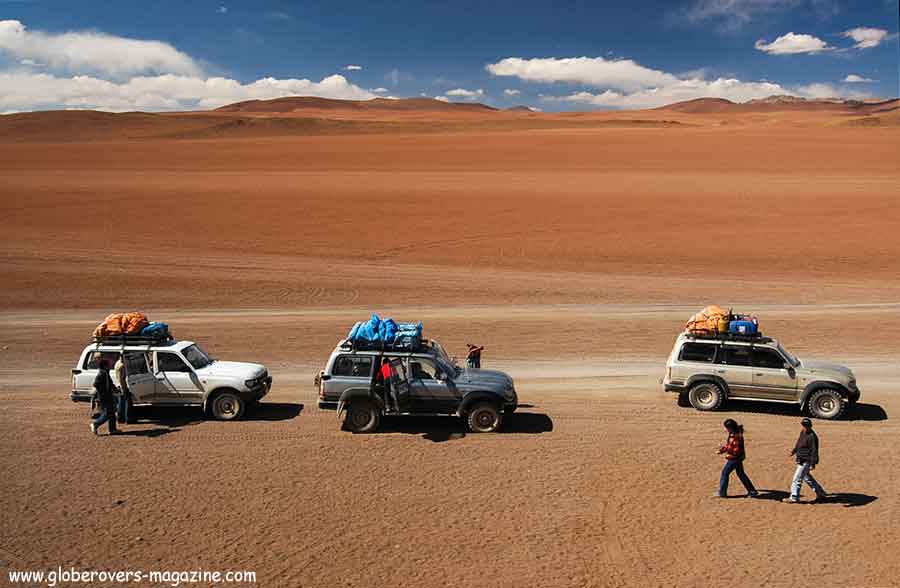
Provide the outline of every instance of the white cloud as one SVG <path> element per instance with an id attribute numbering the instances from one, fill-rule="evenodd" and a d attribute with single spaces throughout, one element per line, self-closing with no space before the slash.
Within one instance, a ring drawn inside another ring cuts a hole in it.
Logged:
<path id="1" fill-rule="evenodd" d="M 386 93 L 390 90 L 384 87 L 376 87 L 378 88 L 370 89 L 369 91 L 376 94 L 381 94 Z"/>
<path id="2" fill-rule="evenodd" d="M 843 82 L 848 83 L 874 83 L 878 81 L 873 79 L 868 78 L 855 74 L 848 74 L 843 80 Z"/>
<path id="3" fill-rule="evenodd" d="M 470 100 L 484 97 L 485 93 L 483 89 L 469 90 L 462 88 L 456 88 L 445 92 L 445 96 L 450 97 L 456 97 Z"/>
<path id="4" fill-rule="evenodd" d="M 222 5 L 221 5 L 217 8 L 216 12 L 219 14 L 226 14 L 228 11 L 227 7 Z"/>
<path id="5" fill-rule="evenodd" d="M 350 71 L 359 71 L 363 69 L 363 67 L 359 65 L 356 65 L 352 64 L 350 65 L 346 65 L 343 70 Z"/>
<path id="6" fill-rule="evenodd" d="M 782 85 L 769 82 L 745 82 L 729 78 L 719 78 L 715 80 L 690 79 L 686 80 L 678 80 L 674 83 L 661 87 L 641 90 L 633 93 L 625 93 L 609 90 L 596 94 L 582 91 L 565 96 L 542 96 L 543 100 L 550 102 L 565 102 L 585 104 L 602 107 L 634 109 L 659 107 L 676 102 L 707 97 L 723 98 L 736 102 L 741 102 L 757 98 L 762 98 L 778 94 L 790 94 Z"/>
<path id="7" fill-rule="evenodd" d="M 755 48 L 764 52 L 775 55 L 798 54 L 813 54 L 831 50 L 827 43 L 812 35 L 789 32 L 768 43 L 761 39 L 755 43 Z"/>
<path id="8" fill-rule="evenodd" d="M 858 49 L 864 49 L 876 47 L 888 36 L 888 31 L 883 29 L 862 27 L 858 27 L 844 32 L 842 35 L 855 41 L 854 47 Z"/>
<path id="9" fill-rule="evenodd" d="M 801 97 L 813 99 L 825 99 L 829 98 L 852 99 L 862 100 L 873 97 L 870 93 L 844 87 L 839 87 L 829 83 L 814 83 L 795 88 L 795 93 Z"/>
<path id="10" fill-rule="evenodd" d="M 685 15 L 688 21 L 694 23 L 703 23 L 709 21 L 720 21 L 728 28 L 738 28 L 764 15 L 800 4 L 800 0 L 695 0 L 687 9 Z"/>
<path id="11" fill-rule="evenodd" d="M 521 91 L 517 89 L 504 89 L 503 93 L 504 93 L 505 96 L 512 97 L 517 96 L 521 94 Z"/>
<path id="12" fill-rule="evenodd" d="M 188 55 L 163 42 L 132 39 L 88 31 L 55 34 L 29 30 L 18 20 L 0 20 L 0 54 L 6 54 L 18 60 L 30 60 L 41 63 L 54 70 L 75 73 L 99 74 L 121 79 L 133 74 L 173 74 L 195 76 L 203 74 L 200 65 Z"/>
<path id="13" fill-rule="evenodd" d="M 287 12 L 274 10 L 276 11 L 269 11 L 266 15 L 272 18 L 284 21 L 293 21 L 293 16 Z"/>
<path id="14" fill-rule="evenodd" d="M 547 83 L 568 82 L 632 92 L 643 89 L 673 84 L 679 80 L 667 72 L 646 68 L 629 59 L 609 60 L 602 57 L 552 58 L 526 59 L 511 57 L 486 66 L 487 71 L 496 76 L 511 76 L 526 81 Z"/>
<path id="15" fill-rule="evenodd" d="M 230 103 L 253 99 L 267 99 L 298 95 L 360 100 L 373 98 L 375 95 L 349 82 L 342 75 L 332 75 L 317 82 L 306 79 L 286 79 L 264 78 L 245 85 L 236 80 L 221 77 L 203 78 L 170 74 L 135 77 L 123 82 L 109 81 L 90 76 L 58 77 L 50 74 L 22 72 L 0 72 L 0 87 L 6 89 L 0 95 L 0 110 L 29 110 L 53 108 L 76 108 L 115 111 L 140 110 L 183 110 L 215 108 Z"/>
<path id="16" fill-rule="evenodd" d="M 448 97 L 440 95 L 435 95 L 437 96 L 432 97 L 436 100 L 444 102 L 448 102 L 450 101 Z"/>

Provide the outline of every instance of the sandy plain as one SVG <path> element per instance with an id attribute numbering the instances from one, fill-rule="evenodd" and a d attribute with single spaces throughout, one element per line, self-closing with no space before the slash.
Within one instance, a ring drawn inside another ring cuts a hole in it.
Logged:
<path id="1" fill-rule="evenodd" d="M 898 584 L 897 433 L 900 324 L 900 130 L 893 124 L 854 124 L 847 113 L 775 110 L 749 113 L 682 112 L 539 116 L 530 113 L 283 114 L 210 130 L 200 114 L 151 120 L 138 137 L 119 119 L 108 128 L 51 112 L 39 121 L 0 117 L 0 400 L 0 466 L 0 561 L 5 569 L 250 569 L 262 586 L 666 586 L 765 585 L 881 586 Z M 818 476 L 835 498 L 823 505 L 784 505 L 800 413 L 795 408 L 736 402 L 713 414 L 682 407 L 658 385 L 673 339 L 691 313 L 711 302 L 758 313 L 768 331 L 801 357 L 835 359 L 855 368 L 863 393 L 860 406 L 843 420 L 816 424 L 824 446 Z M 383 432 L 365 436 L 341 432 L 333 412 L 318 410 L 312 380 L 339 336 L 370 312 L 425 321 L 427 332 L 459 355 L 468 340 L 486 344 L 485 365 L 514 375 L 524 408 L 496 435 L 470 435 L 452 418 L 388 421 Z M 258 411 L 237 423 L 210 422 L 194 411 L 143 410 L 123 436 L 94 438 L 87 429 L 87 407 L 68 401 L 69 373 L 93 326 L 110 311 L 142 309 L 221 358 L 266 362 L 276 382 Z M 749 472 L 765 498 L 712 500 L 721 462 L 715 454 L 727 416 L 747 426 Z"/>

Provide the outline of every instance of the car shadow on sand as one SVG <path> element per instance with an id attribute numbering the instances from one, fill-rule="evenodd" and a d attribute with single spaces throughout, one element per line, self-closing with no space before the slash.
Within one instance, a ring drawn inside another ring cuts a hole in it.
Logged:
<path id="1" fill-rule="evenodd" d="M 761 401 L 727 400 L 721 410 L 725 412 L 733 411 L 738 412 L 797 417 L 805 416 L 797 405 Z M 845 414 L 841 416 L 839 420 L 848 421 L 883 421 L 888 419 L 887 413 L 880 405 L 864 403 L 858 403 L 846 409 Z M 686 396 L 678 399 L 677 405 L 684 408 L 692 408 Z"/>
<path id="2" fill-rule="evenodd" d="M 204 421 L 211 420 L 204 412 L 201 407 L 149 406 L 132 407 L 133 414 L 138 424 L 147 423 L 162 425 L 171 429 L 193 425 Z M 304 404 L 294 403 L 272 402 L 261 402 L 254 406 L 248 407 L 240 421 L 280 421 L 293 419 L 299 415 L 304 408 Z M 133 434 L 138 434 L 140 430 L 136 430 Z"/>
<path id="3" fill-rule="evenodd" d="M 454 417 L 430 416 L 384 417 L 379 433 L 399 433 L 415 435 L 421 435 L 423 439 L 435 442 L 442 442 L 464 438 L 467 434 L 467 428 L 463 419 Z M 553 431 L 553 421 L 548 415 L 541 413 L 516 412 L 505 417 L 497 434 L 538 434 Z"/>
<path id="4" fill-rule="evenodd" d="M 823 498 L 819 499 L 814 502 L 810 500 L 801 500 L 800 504 L 816 505 L 823 504 L 840 504 L 847 508 L 864 506 L 876 500 L 879 497 L 857 493 L 847 493 L 832 493 Z M 761 500 L 782 501 L 789 497 L 789 492 L 781 490 L 760 490 L 756 499 Z"/>

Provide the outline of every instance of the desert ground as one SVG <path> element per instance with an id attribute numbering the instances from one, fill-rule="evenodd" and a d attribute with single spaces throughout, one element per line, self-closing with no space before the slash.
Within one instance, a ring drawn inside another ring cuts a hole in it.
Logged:
<path id="1" fill-rule="evenodd" d="M 168 115 L 58 113 L 0 116 L 0 442 L 0 567 L 5 569 L 253 570 L 260 586 L 774 586 L 884 586 L 900 584 L 898 479 L 900 418 L 900 135 L 895 106 L 872 114 L 787 107 L 731 110 L 703 105 L 639 113 L 545 115 L 519 112 L 332 112 L 320 105 L 306 113 L 229 111 Z M 795 407 L 733 402 L 710 414 L 683 407 L 659 385 L 672 343 L 689 316 L 709 302 L 757 313 L 765 330 L 801 357 L 837 360 L 855 369 L 862 391 L 861 403 L 840 421 L 815 423 L 824 448 L 816 475 L 832 496 L 825 504 L 782 505 L 794 467 L 789 456 L 802 416 Z M 356 435 L 341 431 L 335 413 L 318 409 L 312 380 L 340 336 L 371 313 L 424 322 L 426 332 L 460 357 L 467 341 L 485 344 L 484 366 L 512 374 L 523 406 L 497 434 L 469 435 L 456 419 L 389 419 L 378 434 Z M 110 311 L 141 310 L 170 324 L 176 336 L 198 341 L 216 358 L 265 362 L 275 380 L 270 396 L 241 422 L 216 423 L 191 410 L 138 409 L 139 422 L 113 438 L 89 433 L 87 406 L 70 402 L 70 372 L 95 325 Z M 751 501 L 733 479 L 729 499 L 715 500 L 725 417 L 746 425 L 749 475 L 764 494 Z"/>

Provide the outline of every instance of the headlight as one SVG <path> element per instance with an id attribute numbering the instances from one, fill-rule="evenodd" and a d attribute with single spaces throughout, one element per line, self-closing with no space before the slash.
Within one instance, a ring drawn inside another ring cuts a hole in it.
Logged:
<path id="1" fill-rule="evenodd" d="M 257 378 L 250 379 L 245 381 L 245 385 L 249 388 L 253 388 L 254 387 L 259 383 L 260 379 L 259 377 Z"/>

